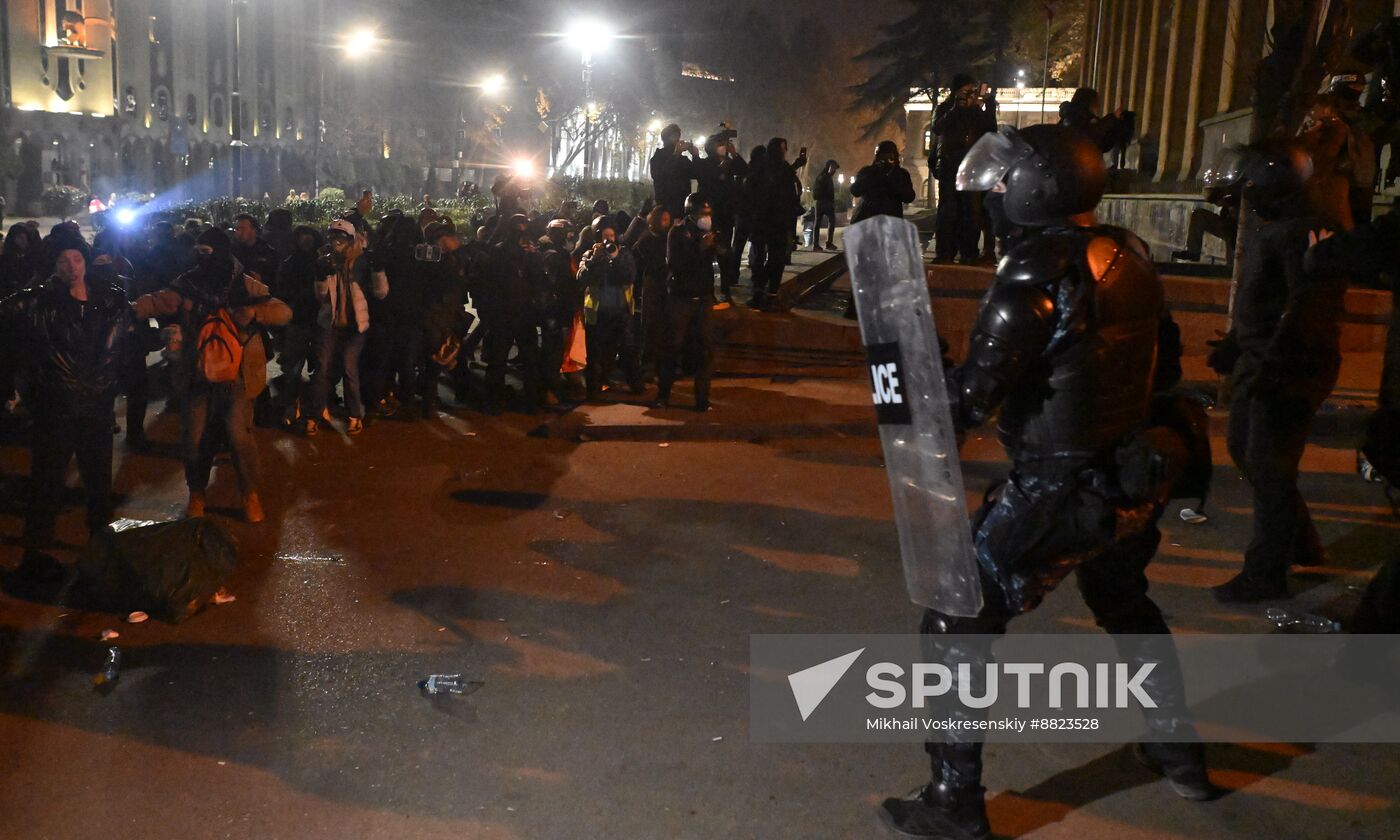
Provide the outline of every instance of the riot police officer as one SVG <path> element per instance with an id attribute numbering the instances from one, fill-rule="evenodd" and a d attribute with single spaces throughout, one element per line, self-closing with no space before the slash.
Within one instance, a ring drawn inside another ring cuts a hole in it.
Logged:
<path id="1" fill-rule="evenodd" d="M 1145 464 L 1167 464 L 1167 435 L 1150 434 L 1160 337 L 1170 325 L 1161 285 L 1142 241 L 1124 229 L 1094 225 L 1093 213 L 1107 181 L 1103 159 L 1089 140 L 1061 126 L 1036 125 L 1019 132 L 1006 127 L 977 141 L 958 172 L 960 190 L 1005 189 L 1005 208 L 1013 222 L 1036 231 L 1004 259 L 982 306 L 965 361 L 948 379 L 955 424 L 964 429 L 980 426 L 999 410 L 999 435 L 1013 470 L 973 518 L 973 531 L 984 602 L 980 615 L 969 619 L 927 610 L 921 627 L 933 656 L 982 674 L 991 658 L 990 638 L 1002 634 L 1011 618 L 1033 609 L 1072 570 L 1097 624 L 1116 636 L 1123 656 L 1136 664 L 1155 663 L 1147 688 L 1158 705 L 1147 722 L 1152 731 L 1179 736 L 1190 728 L 1167 624 L 1147 593 L 1145 570 L 1161 538 L 1156 526 L 1167 496 L 1182 490 L 1143 476 L 1184 474 L 1191 441 L 1172 431 L 1178 450 L 1173 469 L 1156 472 Z M 932 763 L 932 782 L 910 798 L 885 800 L 879 817 L 904 837 L 980 839 L 990 833 L 984 801 L 981 744 L 954 739 L 926 744 Z M 1178 794 L 1195 800 L 1213 797 L 1200 744 L 1141 744 L 1138 760 L 1168 777 Z"/>

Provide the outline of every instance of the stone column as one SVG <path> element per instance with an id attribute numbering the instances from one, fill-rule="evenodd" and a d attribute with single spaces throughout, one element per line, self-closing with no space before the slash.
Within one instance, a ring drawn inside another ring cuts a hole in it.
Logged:
<path id="1" fill-rule="evenodd" d="M 1153 119 L 1160 105 L 1160 98 L 1163 77 L 1157 70 L 1159 53 L 1161 10 L 1163 0 L 1148 0 L 1150 8 L 1149 21 L 1149 35 L 1147 45 L 1145 83 L 1138 130 L 1142 136 L 1147 136 L 1153 126 Z"/>
<path id="2" fill-rule="evenodd" d="M 1220 83 L 1217 101 L 1217 114 L 1232 110 L 1234 88 L 1238 71 L 1238 65 L 1240 54 L 1240 21 L 1242 0 L 1228 0 L 1221 67 Z"/>
<path id="3" fill-rule="evenodd" d="M 1141 50 L 1143 33 L 1143 29 L 1147 24 L 1144 13 L 1144 4 L 1149 0 L 1133 0 L 1132 7 L 1132 26 L 1133 32 L 1131 50 L 1130 54 L 1132 66 L 1127 92 L 1127 101 L 1121 104 L 1129 110 L 1137 110 L 1140 104 L 1141 92 L 1140 81 L 1143 75 L 1144 62 Z"/>
<path id="4" fill-rule="evenodd" d="M 1177 177 L 1178 181 L 1188 181 L 1192 178 L 1200 145 L 1201 130 L 1199 123 L 1203 116 L 1202 109 L 1203 88 L 1207 86 L 1203 77 L 1207 43 L 1207 25 L 1210 19 L 1212 0 L 1197 0 L 1196 15 L 1193 39 L 1192 61 L 1188 75 L 1190 82 L 1184 126 L 1183 146 L 1180 159 L 1181 163 Z"/>
<path id="5" fill-rule="evenodd" d="M 1130 50 L 1131 36 L 1137 25 L 1134 12 L 1135 0 L 1119 0 L 1122 11 L 1117 48 L 1118 58 L 1113 85 L 1112 99 L 1105 97 L 1102 102 L 1103 112 L 1108 113 L 1117 107 L 1125 107 L 1130 95 L 1128 67 L 1135 64 L 1135 55 Z"/>
<path id="6" fill-rule="evenodd" d="M 1095 76 L 1095 65 L 1100 59 L 1101 52 L 1096 38 L 1100 36 L 1098 15 L 1100 0 L 1084 0 L 1087 6 L 1086 15 L 1085 42 L 1079 82 L 1080 87 L 1093 87 L 1097 82 Z"/>
<path id="7" fill-rule="evenodd" d="M 1121 55 L 1116 48 L 1118 38 L 1119 24 L 1122 14 L 1122 0 L 1106 0 L 1105 17 L 1105 26 L 1101 43 L 1104 53 L 1100 65 L 1099 76 L 1096 87 L 1103 103 L 1109 102 L 1112 91 L 1112 82 L 1115 77 L 1118 64 L 1121 60 Z"/>
<path id="8" fill-rule="evenodd" d="M 1198 81 L 1187 76 L 1189 58 L 1187 54 L 1193 47 L 1194 2 L 1190 0 L 1175 0 L 1172 5 L 1166 66 L 1163 74 L 1164 94 L 1159 133 L 1158 168 L 1153 180 L 1160 181 L 1174 177 L 1180 166 L 1181 152 L 1178 141 L 1185 118 L 1185 100 Z M 1186 26 L 1192 26 L 1192 32 L 1185 32 Z"/>

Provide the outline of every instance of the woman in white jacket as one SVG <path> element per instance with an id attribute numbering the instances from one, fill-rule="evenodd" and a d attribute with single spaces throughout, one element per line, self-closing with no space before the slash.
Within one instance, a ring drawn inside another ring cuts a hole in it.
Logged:
<path id="1" fill-rule="evenodd" d="M 332 223 L 327 231 L 329 244 L 318 266 L 321 277 L 316 284 L 316 292 L 322 303 L 318 319 L 320 338 L 318 346 L 318 366 L 312 380 L 305 429 L 307 436 L 316 434 L 319 420 L 328 420 L 327 401 L 334 383 L 331 377 L 338 371 L 343 374 L 345 405 L 348 413 L 347 430 L 352 436 L 363 430 L 364 407 L 361 396 L 359 364 L 370 322 L 366 290 L 380 300 L 388 294 L 388 283 L 384 272 L 374 267 L 372 255 L 366 248 L 364 239 L 350 222 L 342 219 Z"/>

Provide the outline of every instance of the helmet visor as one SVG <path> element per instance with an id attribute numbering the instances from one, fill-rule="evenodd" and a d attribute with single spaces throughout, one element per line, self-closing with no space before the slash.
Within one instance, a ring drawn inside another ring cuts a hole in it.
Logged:
<path id="1" fill-rule="evenodd" d="M 979 138 L 962 160 L 956 176 L 957 190 L 983 192 L 994 189 L 1005 177 L 1015 163 L 1033 151 L 1012 127 L 1002 125 L 996 132 L 988 133 Z"/>
<path id="2" fill-rule="evenodd" d="M 1208 190 L 1225 190 L 1239 185 L 1244 177 L 1249 155 L 1246 150 L 1232 146 L 1221 151 L 1212 165 L 1205 169 L 1201 175 L 1202 185 Z"/>

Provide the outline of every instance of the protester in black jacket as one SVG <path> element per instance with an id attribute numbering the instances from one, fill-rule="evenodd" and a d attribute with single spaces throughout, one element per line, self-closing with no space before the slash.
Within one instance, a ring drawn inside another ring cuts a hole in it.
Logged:
<path id="1" fill-rule="evenodd" d="M 291 321 L 283 328 L 279 364 L 282 374 L 277 384 L 276 405 L 282 411 L 282 427 L 290 429 L 301 420 L 301 402 L 306 396 L 306 382 L 302 372 L 314 358 L 318 331 L 317 324 L 320 302 L 316 296 L 315 283 L 319 278 L 317 265 L 318 255 L 324 243 L 322 234 L 312 226 L 299 226 L 292 231 L 293 251 L 280 265 L 273 294 L 289 306 L 292 313 Z"/>
<path id="2" fill-rule="evenodd" d="M 1258 217 L 1257 246 L 1241 257 L 1231 337 L 1239 351 L 1233 360 L 1218 352 L 1210 359 L 1217 371 L 1231 375 L 1230 421 L 1227 436 L 1228 450 L 1254 491 L 1252 536 L 1245 552 L 1242 573 L 1213 590 L 1218 601 L 1249 602 L 1288 597 L 1287 575 L 1291 565 L 1317 565 L 1325 561 L 1325 551 L 1298 487 L 1299 467 L 1313 417 L 1336 384 L 1341 363 L 1340 328 L 1346 290 L 1345 275 L 1304 273 L 1303 262 L 1308 247 L 1329 225 L 1307 205 L 1303 188 L 1312 164 L 1298 148 L 1270 141 L 1245 151 L 1240 165 L 1220 168 L 1237 173 L 1245 202 Z"/>
<path id="3" fill-rule="evenodd" d="M 1062 103 L 1059 109 L 1060 117 L 1059 124 L 1075 129 L 1091 139 L 1105 153 L 1120 145 L 1130 141 L 1130 122 L 1124 110 L 1119 108 L 1112 115 L 1100 116 L 1101 100 L 1098 92 L 1092 88 L 1077 88 L 1069 102 Z"/>
<path id="4" fill-rule="evenodd" d="M 3 249 L 0 253 L 0 299 L 28 287 L 35 278 L 33 274 L 35 268 L 40 247 L 39 238 L 28 224 L 19 223 L 12 226 L 4 240 Z"/>
<path id="5" fill-rule="evenodd" d="M 649 163 L 649 170 L 654 186 L 654 196 L 658 205 L 665 207 L 676 217 L 682 216 L 684 203 L 691 190 L 691 182 L 694 177 L 694 160 L 696 153 L 694 146 L 681 138 L 682 131 L 678 125 L 672 124 L 665 127 L 661 132 L 662 146 L 653 153 Z"/>
<path id="6" fill-rule="evenodd" d="M 368 363 L 365 378 L 367 403 L 382 417 L 394 416 L 402 402 L 409 401 L 418 391 L 424 315 L 424 297 L 416 249 L 423 241 L 423 233 L 413 220 L 399 213 L 387 215 L 381 222 L 373 248 L 387 276 L 389 293 L 382 301 L 370 296 L 370 332 L 366 354 Z"/>
<path id="7" fill-rule="evenodd" d="M 52 543 L 68 464 L 75 456 L 86 493 L 88 531 L 104 528 L 111 520 L 112 453 L 115 398 L 121 382 L 123 355 L 134 319 L 123 289 L 88 278 L 85 244 L 77 236 L 69 241 L 52 243 L 56 254 L 53 276 L 45 283 L 10 296 L 0 306 L 0 323 L 4 324 L 5 355 L 24 367 L 27 401 L 33 415 L 32 501 L 24 521 L 25 548 L 36 552 Z"/>
<path id="8" fill-rule="evenodd" d="M 812 247 L 814 251 L 823 251 L 819 233 L 824 219 L 827 223 L 826 249 L 835 250 L 834 235 L 836 223 L 835 201 L 836 193 L 835 177 L 841 166 L 834 160 L 829 160 L 815 179 L 812 192 L 815 205 L 812 230 Z"/>
<path id="9" fill-rule="evenodd" d="M 1303 270 L 1311 277 L 1345 276 L 1353 282 L 1392 290 L 1392 306 L 1382 369 L 1377 410 L 1368 423 L 1366 436 L 1359 453 L 1358 466 L 1363 475 L 1372 479 L 1380 477 L 1400 487 L 1400 292 L 1396 292 L 1397 276 L 1400 272 L 1400 215 L 1393 211 L 1371 222 L 1329 237 L 1325 236 L 1306 253 Z"/>
<path id="10" fill-rule="evenodd" d="M 571 253 L 574 237 L 571 222 L 556 218 L 549 222 L 540 244 L 547 280 L 547 287 L 542 297 L 541 330 L 541 371 L 545 386 L 554 394 L 557 401 L 562 403 L 570 399 L 570 387 L 563 374 L 563 365 L 568 351 L 576 314 L 581 304 L 582 294 L 576 278 Z"/>
<path id="11" fill-rule="evenodd" d="M 484 280 L 490 287 L 490 313 L 485 347 L 487 403 L 488 410 L 496 410 L 506 394 L 505 376 L 510 347 L 515 346 L 525 393 L 525 408 L 528 413 L 536 413 L 542 405 L 542 384 L 537 310 L 533 303 L 539 291 L 549 286 L 542 255 L 528 233 L 528 219 L 520 213 L 504 221 L 505 231 L 497 234 L 499 241 L 488 259 Z"/>
<path id="12" fill-rule="evenodd" d="M 667 240 L 667 264 L 670 275 L 667 304 L 667 332 L 663 341 L 659 369 L 658 408 L 667 406 L 676 376 L 682 349 L 689 345 L 698 349 L 698 356 L 695 374 L 695 410 L 703 412 L 710 408 L 709 392 L 713 361 L 708 321 L 713 301 L 714 260 L 722 255 L 721 246 L 713 232 L 713 210 L 697 193 L 687 198 L 685 204 L 686 218 L 672 227 Z"/>
<path id="13" fill-rule="evenodd" d="M 966 263 L 976 263 L 981 256 L 979 242 L 984 229 L 982 193 L 957 190 L 956 175 L 963 158 L 981 136 L 996 130 L 996 102 L 992 91 L 977 84 L 970 76 L 960 74 L 954 78 L 950 94 L 935 110 L 931 130 L 938 140 L 938 154 L 934 172 L 938 185 L 938 205 L 936 225 L 936 259 L 946 262 L 957 258 Z"/>
<path id="14" fill-rule="evenodd" d="M 786 139 L 775 137 L 768 142 L 764 167 L 757 176 L 751 173 L 750 180 L 757 180 L 761 206 L 755 221 L 755 238 L 763 240 L 762 262 L 753 267 L 755 293 L 751 305 L 757 308 L 768 305 L 770 297 L 776 294 L 793 247 L 795 224 L 801 212 L 801 185 L 794 168 L 805 165 L 805 149 L 795 164 L 787 162 L 788 144 Z"/>
<path id="15" fill-rule="evenodd" d="M 643 388 L 633 332 L 637 267 L 633 252 L 618 245 L 615 226 L 606 216 L 595 222 L 596 243 L 581 262 L 577 277 L 579 286 L 586 290 L 584 319 L 586 327 L 587 355 L 586 380 L 589 400 L 598 400 L 606 387 L 614 366 L 620 364 L 633 394 L 640 394 Z"/>
<path id="16" fill-rule="evenodd" d="M 666 295 L 668 234 L 672 226 L 672 215 L 663 207 L 656 207 L 648 214 L 645 230 L 632 247 L 637 263 L 640 277 L 641 305 L 640 357 L 643 368 L 655 364 L 659 358 L 661 345 L 666 331 Z"/>
<path id="17" fill-rule="evenodd" d="M 903 205 L 914 202 L 916 196 L 911 176 L 900 164 L 900 153 L 894 141 L 886 140 L 878 144 L 873 163 L 861 169 L 856 176 L 851 188 L 851 195 L 861 200 L 852 221 L 856 223 L 878 215 L 885 215 L 903 219 Z"/>
<path id="18" fill-rule="evenodd" d="M 698 191 L 711 205 L 714 211 L 714 229 L 717 239 L 728 249 L 735 240 L 736 214 L 744 179 L 749 168 L 735 151 L 727 133 L 722 132 L 711 136 L 706 143 L 706 156 L 697 162 L 695 168 Z M 721 290 L 721 304 L 727 305 L 732 287 L 738 280 L 738 261 L 728 256 L 720 262 Z"/>
<path id="19" fill-rule="evenodd" d="M 262 239 L 261 227 L 256 219 L 248 214 L 241 214 L 236 217 L 232 235 L 232 255 L 244 268 L 245 272 L 253 275 L 256 280 L 273 288 L 276 284 L 276 275 L 281 259 L 275 250 Z"/>
<path id="20" fill-rule="evenodd" d="M 447 223 L 439 222 L 429 225 L 424 235 L 425 245 L 438 248 L 437 259 L 418 261 L 418 277 L 423 303 L 421 350 L 422 375 L 421 380 L 422 413 L 429 418 L 435 415 L 439 403 L 438 384 L 443 372 L 453 372 L 459 401 L 466 396 L 466 372 L 469 353 L 466 346 L 467 335 L 473 322 L 466 309 L 469 296 L 485 328 L 497 317 L 494 299 L 486 285 L 474 286 L 478 261 L 487 262 L 491 249 L 479 255 L 462 244 L 454 229 Z"/>

